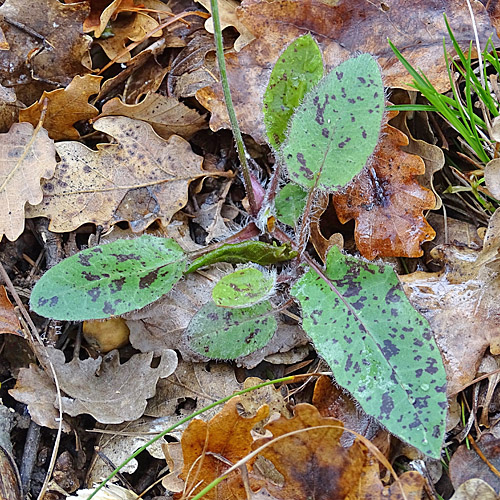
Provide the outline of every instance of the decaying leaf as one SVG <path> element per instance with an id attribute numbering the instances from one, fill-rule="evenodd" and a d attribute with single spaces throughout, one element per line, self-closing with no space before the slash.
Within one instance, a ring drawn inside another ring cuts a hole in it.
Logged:
<path id="1" fill-rule="evenodd" d="M 348 0 L 329 2 L 310 0 L 303 2 L 284 0 L 270 2 L 262 0 L 244 0 L 238 10 L 239 20 L 246 25 L 256 38 L 239 52 L 226 55 L 229 82 L 236 111 L 242 130 L 262 144 L 265 140 L 262 112 L 263 97 L 272 68 L 283 48 L 297 37 L 308 32 L 312 32 L 323 50 L 324 59 L 328 70 L 358 52 L 366 52 L 374 55 L 383 69 L 385 85 L 389 87 L 405 87 L 410 81 L 405 69 L 398 63 L 387 42 L 388 36 L 413 66 L 422 70 L 440 92 L 449 88 L 448 74 L 443 52 L 442 39 L 448 37 L 442 14 L 444 10 L 460 46 L 466 50 L 474 36 L 467 7 L 461 0 L 448 0 L 439 2 L 439 9 L 434 0 L 419 3 L 416 15 L 408 15 L 408 9 L 413 9 L 403 0 L 387 1 L 382 5 L 372 2 L 352 2 Z M 212 129 L 230 128 L 220 85 L 218 83 L 197 92 L 196 97 L 212 114 L 210 125 Z M 486 10 L 479 2 L 474 2 L 473 7 L 482 47 L 491 34 L 497 39 Z"/>
<path id="2" fill-rule="evenodd" d="M 384 488 L 378 477 L 378 464 L 370 455 L 364 445 L 357 441 L 349 448 L 343 448 L 339 441 L 344 425 L 338 420 L 327 417 L 322 417 L 314 406 L 307 404 L 300 404 L 294 407 L 294 417 L 290 419 L 282 417 L 267 424 L 264 428 L 272 433 L 272 437 L 261 438 L 254 442 L 252 448 L 256 449 L 266 443 L 271 444 L 261 451 L 260 455 L 271 461 L 284 478 L 284 486 L 279 486 L 267 481 L 266 488 L 275 498 L 285 500 L 302 500 L 306 498 L 314 498 L 318 500 L 380 498 L 406 498 L 400 494 L 402 489 L 408 498 L 419 499 L 423 488 L 424 478 L 415 472 L 403 477 L 382 495 Z M 281 439 L 271 442 L 275 438 Z"/>
<path id="3" fill-rule="evenodd" d="M 498 500 L 498 497 L 494 489 L 482 479 L 474 478 L 466 481 L 459 486 L 450 500 Z"/>
<path id="4" fill-rule="evenodd" d="M 35 129 L 30 123 L 13 124 L 8 133 L 0 134 L 0 235 L 5 234 L 8 239 L 12 241 L 16 240 L 24 230 L 25 206 L 26 202 L 36 205 L 42 201 L 43 193 L 40 184 L 40 178 L 50 179 L 53 175 L 56 165 L 54 143 L 43 128 Z"/>
<path id="5" fill-rule="evenodd" d="M 29 209 L 29 217 L 45 216 L 51 219 L 49 229 L 56 232 L 72 231 L 84 223 L 91 222 L 107 228 L 122 219 L 117 213 L 117 207 L 127 195 L 129 203 L 133 203 L 136 196 L 148 195 L 149 203 L 145 203 L 147 212 L 137 214 L 134 220 L 129 220 L 134 231 L 140 231 L 159 218 L 166 226 L 174 214 L 187 203 L 188 188 L 191 181 L 211 175 L 221 175 L 225 174 L 207 172 L 202 169 L 202 158 L 193 152 L 188 142 L 178 136 L 173 136 L 167 141 L 159 137 L 148 123 L 124 117 L 105 117 L 95 121 L 94 128 L 115 138 L 115 143 L 98 145 L 98 150 L 94 151 L 77 142 L 63 142 L 57 144 L 57 151 L 61 159 L 53 178 L 43 184 L 44 199 L 42 203 Z"/>
<path id="6" fill-rule="evenodd" d="M 10 50 L 3 53 L 0 59 L 0 83 L 7 85 L 26 84 L 33 78 L 68 85 L 74 76 L 89 73 L 90 69 L 81 62 L 88 59 L 91 37 L 83 34 L 83 22 L 90 11 L 87 3 L 74 3 L 66 5 L 56 0 L 38 0 L 34 2 L 26 2 L 15 0 L 6 0 L 0 8 L 0 28 L 4 31 L 6 39 L 10 46 Z M 5 18 L 22 25 L 44 37 L 44 41 L 6 21 Z"/>
<path id="7" fill-rule="evenodd" d="M 451 245 L 436 247 L 431 254 L 444 264 L 442 271 L 435 273 L 427 273 L 420 271 L 400 277 L 410 301 L 429 321 L 442 355 L 447 375 L 449 395 L 457 393 L 474 378 L 484 353 L 489 346 L 491 354 L 500 354 L 500 324 L 498 320 L 500 312 L 498 298 L 499 289 L 498 268 L 492 269 L 485 265 L 475 265 L 475 261 L 481 258 L 481 253 L 476 249 L 455 247 Z"/>
<path id="8" fill-rule="evenodd" d="M 233 398 L 225 405 L 221 411 L 208 422 L 196 419 L 191 422 L 183 434 L 181 441 L 184 459 L 184 466 L 180 476 L 186 483 L 186 490 L 191 493 L 198 492 L 219 476 L 233 464 L 245 456 L 251 451 L 252 439 L 250 432 L 255 425 L 268 415 L 268 406 L 262 406 L 254 417 L 246 418 L 241 417 L 237 410 L 238 398 Z M 223 498 L 229 500 L 236 500 L 247 498 L 239 470 L 230 474 L 228 478 L 205 495 L 208 500 Z M 174 498 L 180 498 L 179 494 Z"/>
<path id="9" fill-rule="evenodd" d="M 432 192 L 418 184 L 417 177 L 425 172 L 425 166 L 421 158 L 404 152 L 400 147 L 408 145 L 408 139 L 403 133 L 389 125 L 385 125 L 372 157 L 359 176 L 352 181 L 345 189 L 333 194 L 332 199 L 339 221 L 344 223 L 354 218 L 356 222 L 355 235 L 356 246 L 362 255 L 371 260 L 378 256 L 417 257 L 422 255 L 421 243 L 434 239 L 435 232 L 422 215 L 425 210 L 433 209 L 435 205 L 435 198 Z"/>
<path id="10" fill-rule="evenodd" d="M 88 413 L 101 423 L 118 423 L 134 420 L 142 416 L 146 407 L 147 399 L 154 396 L 158 379 L 167 377 L 173 373 L 177 365 L 177 354 L 171 350 L 166 350 L 162 353 L 159 365 L 155 369 L 150 366 L 154 354 L 137 354 L 121 365 L 117 351 L 112 351 L 103 358 L 81 360 L 75 359 L 66 364 L 62 351 L 49 347 L 48 352 L 59 379 L 61 389 L 67 396 L 63 397 L 63 411 L 72 416 Z"/>
<path id="11" fill-rule="evenodd" d="M 139 103 L 132 105 L 126 104 L 118 98 L 112 99 L 104 104 L 100 117 L 107 116 L 115 116 L 120 115 L 150 123 L 157 134 L 166 139 L 173 134 L 179 135 L 187 139 L 200 129 L 206 127 L 206 121 L 204 116 L 199 114 L 196 110 L 189 108 L 174 97 L 168 97 L 152 93 L 147 95 L 145 99 Z"/>
<path id="12" fill-rule="evenodd" d="M 76 76 L 65 89 L 58 89 L 51 92 L 44 92 L 39 101 L 28 108 L 19 111 L 19 122 L 30 122 L 33 126 L 37 125 L 41 115 L 45 99 L 47 99 L 47 109 L 43 125 L 53 140 L 62 140 L 66 139 L 77 140 L 81 136 L 74 126 L 77 121 L 92 119 L 98 115 L 98 109 L 88 103 L 90 96 L 98 94 L 102 77 L 92 75 Z"/>

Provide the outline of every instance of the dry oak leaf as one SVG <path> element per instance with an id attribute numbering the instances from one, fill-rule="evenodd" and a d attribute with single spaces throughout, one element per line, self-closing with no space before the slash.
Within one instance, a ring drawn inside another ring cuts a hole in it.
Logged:
<path id="1" fill-rule="evenodd" d="M 297 404 L 294 409 L 294 416 L 290 419 L 282 417 L 267 424 L 264 428 L 272 433 L 272 437 L 267 437 L 256 440 L 251 447 L 255 450 L 267 443 L 271 443 L 258 454 L 272 462 L 284 479 L 283 485 L 278 485 L 268 482 L 265 487 L 270 494 L 277 499 L 288 500 L 301 500 L 312 497 L 316 500 L 358 500 L 365 499 L 376 500 L 384 498 L 393 500 L 404 499 L 420 500 L 425 479 L 417 473 L 413 472 L 408 476 L 404 475 L 389 488 L 384 488 L 379 478 L 379 464 L 368 452 L 367 448 L 357 440 L 350 448 L 343 448 L 339 441 L 344 429 L 341 421 L 328 417 L 322 417 L 314 406 L 307 404 Z"/>
<path id="2" fill-rule="evenodd" d="M 445 11 L 459 45 L 466 51 L 474 35 L 467 4 L 460 0 L 425 0 L 418 3 L 418 7 L 410 0 L 385 0 L 382 4 L 378 2 L 353 2 L 349 0 L 330 2 L 319 0 L 244 0 L 237 11 L 239 19 L 257 38 L 238 52 L 226 54 L 227 73 L 237 117 L 243 132 L 250 135 L 259 143 L 266 142 L 262 109 L 263 96 L 273 67 L 284 47 L 298 36 L 311 32 L 322 47 L 326 68 L 330 69 L 360 51 L 374 54 L 381 66 L 386 87 L 405 87 L 411 80 L 403 66 L 398 62 L 387 42 L 388 36 L 414 67 L 421 69 L 441 93 L 449 88 L 449 80 L 442 45 L 443 38 L 449 39 L 443 16 Z M 198 91 L 196 97 L 212 114 L 210 125 L 213 131 L 230 127 L 220 83 L 216 83 Z M 499 42 L 485 8 L 478 2 L 473 2 L 474 15 L 482 47 L 493 33 L 494 44 Z"/>
<path id="3" fill-rule="evenodd" d="M 40 178 L 48 179 L 53 176 L 56 165 L 54 143 L 48 136 L 47 131 L 42 128 L 34 130 L 32 125 L 28 123 L 13 124 L 9 132 L 0 135 L 0 236 L 4 234 L 11 241 L 15 240 L 24 232 L 25 222 L 25 203 L 37 204 L 42 201 L 43 193 L 40 184 Z"/>
<path id="4" fill-rule="evenodd" d="M 47 346 L 48 355 L 54 366 L 62 391 L 67 395 L 62 398 L 64 412 L 72 416 L 80 415 L 84 413 L 92 415 L 98 422 L 105 424 L 115 424 L 135 420 L 142 416 L 147 404 L 147 399 L 154 396 L 158 379 L 170 376 L 175 370 L 177 366 L 177 356 L 174 350 L 166 350 L 161 354 L 160 363 L 155 369 L 150 366 L 154 353 L 136 354 L 124 363 L 120 364 L 119 355 L 117 350 L 112 351 L 105 356 L 95 359 L 89 358 L 85 360 L 74 359 L 68 363 L 65 362 L 64 352 Z"/>
<path id="5" fill-rule="evenodd" d="M 238 402 L 237 396 L 226 403 L 222 410 L 208 422 L 197 419 L 192 421 L 184 432 L 181 441 L 184 460 L 184 466 L 179 477 L 186 482 L 186 491 L 191 495 L 200 491 L 212 481 L 224 473 L 232 465 L 244 457 L 251 451 L 252 440 L 251 429 L 268 415 L 268 406 L 262 406 L 252 418 L 245 418 L 240 415 L 237 408 Z M 221 483 L 204 495 L 207 500 L 221 499 L 228 500 L 242 500 L 247 498 L 243 481 L 239 470 L 232 473 Z M 181 494 L 176 494 L 174 498 L 181 498 Z"/>
<path id="6" fill-rule="evenodd" d="M 4 333 L 18 335 L 24 337 L 19 320 L 16 313 L 13 305 L 9 299 L 6 292 L 5 288 L 2 284 L 0 287 L 0 333 Z"/>
<path id="7" fill-rule="evenodd" d="M 151 93 L 147 95 L 145 99 L 139 103 L 132 105 L 126 104 L 117 97 L 112 99 L 104 104 L 102 111 L 99 117 L 108 116 L 125 116 L 150 123 L 157 134 L 166 139 L 174 133 L 188 139 L 195 133 L 201 129 L 206 127 L 206 120 L 204 115 L 202 115 L 197 111 L 188 107 L 173 97 L 168 97 L 158 94 Z"/>
<path id="8" fill-rule="evenodd" d="M 35 127 L 40 119 L 46 98 L 47 100 L 47 109 L 43 125 L 53 140 L 78 140 L 81 136 L 73 125 L 77 122 L 83 120 L 89 120 L 96 117 L 99 113 L 95 107 L 88 103 L 89 97 L 99 93 L 101 77 L 92 75 L 76 76 L 65 89 L 59 89 L 49 92 L 44 92 L 39 101 L 28 108 L 19 111 L 19 122 L 29 122 Z"/>
<path id="9" fill-rule="evenodd" d="M 167 226 L 173 215 L 187 203 L 189 182 L 211 175 L 224 175 L 224 172 L 207 172 L 202 169 L 203 158 L 193 153 L 188 142 L 175 134 L 166 141 L 157 135 L 148 123 L 124 117 L 104 117 L 94 122 L 94 128 L 113 137 L 117 142 L 97 145 L 97 152 L 77 142 L 62 142 L 57 144 L 57 151 L 61 159 L 53 178 L 43 183 L 43 203 L 29 208 L 28 217 L 44 216 L 51 219 L 49 230 L 57 232 L 70 232 L 87 222 L 108 227 L 122 220 L 129 220 L 133 231 L 140 231 L 159 218 Z M 134 208 L 135 196 L 143 196 L 146 191 L 150 201 L 143 204 L 144 212 L 137 214 Z M 126 197 L 131 219 L 125 219 L 117 213 L 117 208 Z"/>
<path id="10" fill-rule="evenodd" d="M 419 271 L 400 277 L 407 295 L 413 305 L 429 322 L 440 350 L 447 375 L 447 391 L 450 396 L 461 391 L 464 386 L 473 380 L 487 348 L 495 355 L 500 354 L 500 310 L 498 298 L 500 290 L 498 260 L 494 269 L 487 265 L 476 266 L 475 262 L 480 261 L 483 253 L 471 248 L 442 245 L 433 249 L 430 254 L 444 264 L 442 271 L 435 273 L 427 273 Z"/>
<path id="11" fill-rule="evenodd" d="M 377 257 L 420 257 L 423 253 L 420 244 L 434 238 L 435 232 L 422 215 L 425 210 L 433 209 L 436 203 L 434 193 L 418 184 L 417 176 L 425 173 L 425 166 L 421 157 L 403 152 L 402 147 L 408 145 L 408 138 L 402 132 L 387 124 L 382 130 L 380 138 L 372 157 L 359 175 L 341 191 L 333 194 L 332 199 L 339 221 L 343 223 L 355 218 L 355 239 L 357 248 L 364 257 L 371 260 Z"/>
<path id="12" fill-rule="evenodd" d="M 4 32 L 11 49 L 2 54 L 0 61 L 0 83 L 9 86 L 28 83 L 32 78 L 67 85 L 74 76 L 89 73 L 90 69 L 86 65 L 90 65 L 89 49 L 92 41 L 91 37 L 83 34 L 83 22 L 89 11 L 88 4 L 84 2 L 65 5 L 57 0 L 44 0 L 30 1 L 6 0 L 0 8 L 0 27 Z M 4 19 L 18 23 L 42 36 L 42 40 Z"/>
<path id="13" fill-rule="evenodd" d="M 44 370 L 34 364 L 30 364 L 28 368 L 21 368 L 18 375 L 15 387 L 9 390 L 9 394 L 16 400 L 27 405 L 31 419 L 39 425 L 45 427 L 52 429 L 58 429 L 59 425 L 59 412 L 56 407 L 57 395 L 56 388 L 53 382 Z M 64 432 L 71 432 L 71 427 L 64 419 L 62 423 L 62 428 Z"/>

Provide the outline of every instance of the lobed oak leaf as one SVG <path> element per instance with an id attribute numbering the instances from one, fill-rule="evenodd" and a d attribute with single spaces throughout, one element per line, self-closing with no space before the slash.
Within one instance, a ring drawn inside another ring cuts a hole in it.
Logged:
<path id="1" fill-rule="evenodd" d="M 19 122 L 28 122 L 36 126 L 40 118 L 46 98 L 48 100 L 46 113 L 43 124 L 49 135 L 54 141 L 67 139 L 76 140 L 80 138 L 80 134 L 73 125 L 77 122 L 83 120 L 89 120 L 96 117 L 99 113 L 95 107 L 88 103 L 90 96 L 98 94 L 102 77 L 91 75 L 75 76 L 66 88 L 43 93 L 39 101 L 27 108 L 19 111 Z"/>
<path id="2" fill-rule="evenodd" d="M 54 143 L 48 136 L 47 131 L 42 128 L 34 130 L 32 125 L 28 123 L 13 124 L 9 132 L 0 135 L 0 235 L 5 234 L 10 241 L 16 240 L 23 232 L 25 225 L 25 202 L 36 204 L 42 202 L 43 194 L 40 184 L 40 178 L 48 179 L 53 176 L 56 165 Z"/>
<path id="3" fill-rule="evenodd" d="M 206 127 L 206 123 L 205 116 L 193 109 L 189 108 L 175 98 L 164 96 L 160 94 L 149 93 L 144 100 L 137 104 L 130 105 L 125 103 L 119 98 L 114 98 L 104 104 L 102 111 L 99 117 L 108 116 L 125 116 L 150 123 L 157 134 L 166 139 L 174 133 L 188 139 L 196 132 Z"/>
<path id="4" fill-rule="evenodd" d="M 232 465 L 244 457 L 251 451 L 252 441 L 251 431 L 255 425 L 266 417 L 268 413 L 268 406 L 261 406 L 254 417 L 244 418 L 238 412 L 237 407 L 239 398 L 235 397 L 226 403 L 222 410 L 208 422 L 196 419 L 191 422 L 183 434 L 181 441 L 184 460 L 184 466 L 179 477 L 186 482 L 186 491 L 192 494 L 198 492 L 223 473 Z M 207 500 L 223 498 L 227 500 L 242 500 L 246 498 L 245 489 L 240 472 L 236 471 L 230 474 L 227 479 L 204 495 Z M 178 493 L 174 498 L 182 498 Z"/>
<path id="5" fill-rule="evenodd" d="M 124 363 L 120 364 L 118 351 L 112 351 L 103 358 L 81 360 L 75 359 L 66 364 L 63 352 L 51 347 L 47 347 L 48 353 L 58 377 L 61 389 L 66 395 L 62 399 L 64 412 L 72 416 L 79 415 L 85 413 L 92 415 L 97 421 L 109 424 L 135 420 L 143 415 L 148 400 L 155 394 L 158 379 L 167 377 L 173 373 L 177 366 L 177 354 L 172 350 L 166 350 L 161 354 L 160 363 L 155 369 L 150 366 L 154 353 L 136 354 Z"/>
<path id="6" fill-rule="evenodd" d="M 383 5 L 371 2 L 354 2 L 347 0 L 328 2 L 317 0 L 279 0 L 271 2 L 264 0 L 244 0 L 237 11 L 239 19 L 257 38 L 238 52 L 226 54 L 228 79 L 237 116 L 243 132 L 249 134 L 259 143 L 265 143 L 265 134 L 262 107 L 264 93 L 273 67 L 284 47 L 298 37 L 309 32 L 313 33 L 323 51 L 324 60 L 328 70 L 359 52 L 367 52 L 375 55 L 382 69 L 385 86 L 408 88 L 409 78 L 407 72 L 397 60 L 387 43 L 388 36 L 414 67 L 421 69 L 441 93 L 449 88 L 449 80 L 443 52 L 442 40 L 448 36 L 442 13 L 445 12 L 459 44 L 466 51 L 469 47 L 469 43 L 474 37 L 467 5 L 460 0 L 427 0 L 420 2 L 416 11 L 413 4 L 405 0 L 386 0 Z M 197 92 L 196 97 L 212 114 L 210 125 L 212 129 L 230 128 L 220 83 L 215 83 Z M 472 5 L 482 47 L 491 34 L 498 40 L 485 8 L 478 1 Z M 408 16 L 409 9 L 416 14 Z"/>
<path id="7" fill-rule="evenodd" d="M 43 183 L 43 201 L 37 206 L 30 207 L 27 217 L 45 216 L 51 219 L 49 229 L 56 232 L 70 232 L 85 223 L 90 222 L 107 228 L 121 220 L 128 220 L 134 232 L 142 231 L 158 218 L 167 226 L 173 215 L 187 203 L 190 182 L 211 175 L 225 175 L 225 172 L 207 172 L 202 169 L 202 158 L 193 152 L 188 142 L 175 134 L 166 141 L 157 135 L 148 123 L 124 117 L 102 117 L 94 123 L 94 128 L 113 137 L 116 142 L 98 145 L 98 150 L 94 151 L 77 142 L 62 142 L 57 144 L 57 151 L 61 159 L 53 178 Z"/>
<path id="8" fill-rule="evenodd" d="M 11 49 L 0 57 L 0 83 L 10 86 L 29 83 L 33 79 L 37 79 L 67 85 L 74 76 L 89 73 L 90 69 L 86 67 L 82 61 L 90 61 L 89 50 L 92 38 L 83 34 L 83 22 L 89 11 L 88 3 L 84 2 L 66 5 L 56 0 L 39 0 L 35 2 L 28 2 L 16 0 L 6 0 L 0 8 L 0 27 L 4 32 Z M 19 28 L 5 19 L 22 24 L 45 38 L 43 41 L 28 32 Z"/>
<path id="9" fill-rule="evenodd" d="M 377 257 L 418 257 L 422 255 L 421 244 L 434 238 L 435 232 L 423 217 L 423 212 L 434 208 L 436 202 L 434 193 L 418 184 L 417 177 L 425 172 L 425 165 L 420 157 L 404 152 L 402 148 L 408 145 L 408 139 L 402 132 L 387 124 L 382 129 L 380 138 L 371 159 L 360 174 L 342 190 L 333 194 L 332 199 L 339 221 L 343 223 L 355 218 L 355 240 L 358 249 L 363 256 L 371 260 Z"/>

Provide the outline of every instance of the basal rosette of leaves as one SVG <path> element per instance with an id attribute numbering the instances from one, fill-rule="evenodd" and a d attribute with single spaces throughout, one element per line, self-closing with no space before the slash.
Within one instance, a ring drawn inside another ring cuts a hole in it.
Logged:
<path id="1" fill-rule="evenodd" d="M 303 254 L 305 245 L 292 243 L 270 229 L 270 236 L 283 241 L 282 245 L 253 241 L 223 245 L 191 261 L 174 240 L 145 235 L 134 240 L 122 240 L 82 251 L 49 270 L 32 290 L 31 308 L 40 315 L 63 320 L 99 319 L 141 308 L 168 293 L 183 276 L 219 262 L 238 264 L 252 262 L 263 267 L 292 260 L 291 267 L 305 266 L 305 274 L 294 283 L 288 278 L 291 294 L 302 307 L 303 327 L 321 356 L 328 362 L 338 383 L 352 393 L 367 413 L 375 418 L 391 432 L 431 457 L 439 457 L 444 434 L 446 411 L 445 374 L 440 354 L 427 323 L 413 308 L 402 291 L 396 274 L 390 267 L 371 264 L 342 254 L 336 249 L 330 250 L 324 270 Z M 272 75 L 266 96 L 265 116 L 269 139 L 286 169 L 293 184 L 280 193 L 270 192 L 266 198 L 271 201 L 261 212 L 275 213 L 280 222 L 299 230 L 296 241 L 307 240 L 307 223 L 316 191 L 332 192 L 347 184 L 362 170 L 377 144 L 384 110 L 383 85 L 377 61 L 368 54 L 362 54 L 341 64 L 322 78 L 321 54 L 312 36 L 308 35 L 292 43 L 283 53 Z M 226 275 L 213 292 L 214 300 L 204 305 L 193 317 L 183 337 L 193 351 L 207 358 L 234 359 L 251 353 L 267 344 L 275 333 L 277 304 L 287 304 L 287 296 L 275 299 L 274 274 L 266 275 L 255 267 Z M 304 64 L 304 57 L 313 57 L 312 64 Z"/>

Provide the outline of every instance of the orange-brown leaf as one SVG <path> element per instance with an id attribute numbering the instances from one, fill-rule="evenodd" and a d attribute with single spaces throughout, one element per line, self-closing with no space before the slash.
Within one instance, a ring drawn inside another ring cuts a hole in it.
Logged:
<path id="1" fill-rule="evenodd" d="M 0 288 L 0 333 L 8 333 L 23 336 L 20 323 L 13 306 L 8 297 L 4 286 L 2 285 Z"/>
<path id="2" fill-rule="evenodd" d="M 80 135 L 73 125 L 78 121 L 91 119 L 98 115 L 98 109 L 88 103 L 90 96 L 98 93 L 102 77 L 92 75 L 76 76 L 65 89 L 58 89 L 51 92 L 44 92 L 39 101 L 28 108 L 19 111 L 19 122 L 30 122 L 34 127 L 38 124 L 46 98 L 48 100 L 46 114 L 43 125 L 53 140 L 79 139 Z"/>
<path id="3" fill-rule="evenodd" d="M 332 199 L 339 221 L 344 223 L 352 219 L 356 220 L 355 235 L 356 245 L 363 256 L 369 259 L 378 257 L 418 257 L 422 255 L 421 244 L 434 238 L 435 232 L 422 215 L 425 210 L 433 209 L 435 205 L 435 196 L 431 191 L 419 185 L 417 177 L 425 172 L 425 166 L 422 158 L 404 152 L 400 147 L 408 145 L 408 137 L 390 125 L 386 124 L 381 133 L 381 137 L 371 160 L 360 174 L 342 191 L 333 195 Z"/>
<path id="4" fill-rule="evenodd" d="M 233 398 L 208 423 L 198 419 L 191 422 L 183 434 L 181 441 L 184 458 L 184 466 L 180 476 L 187 484 L 186 491 L 190 492 L 189 498 L 225 472 L 232 465 L 244 457 L 251 451 L 252 437 L 250 432 L 255 425 L 266 417 L 268 413 L 268 406 L 263 406 L 259 409 L 254 417 L 248 418 L 241 417 L 237 410 L 238 398 Z M 205 495 L 206 499 L 242 500 L 246 498 L 245 492 L 239 471 L 233 473 L 224 481 Z"/>

